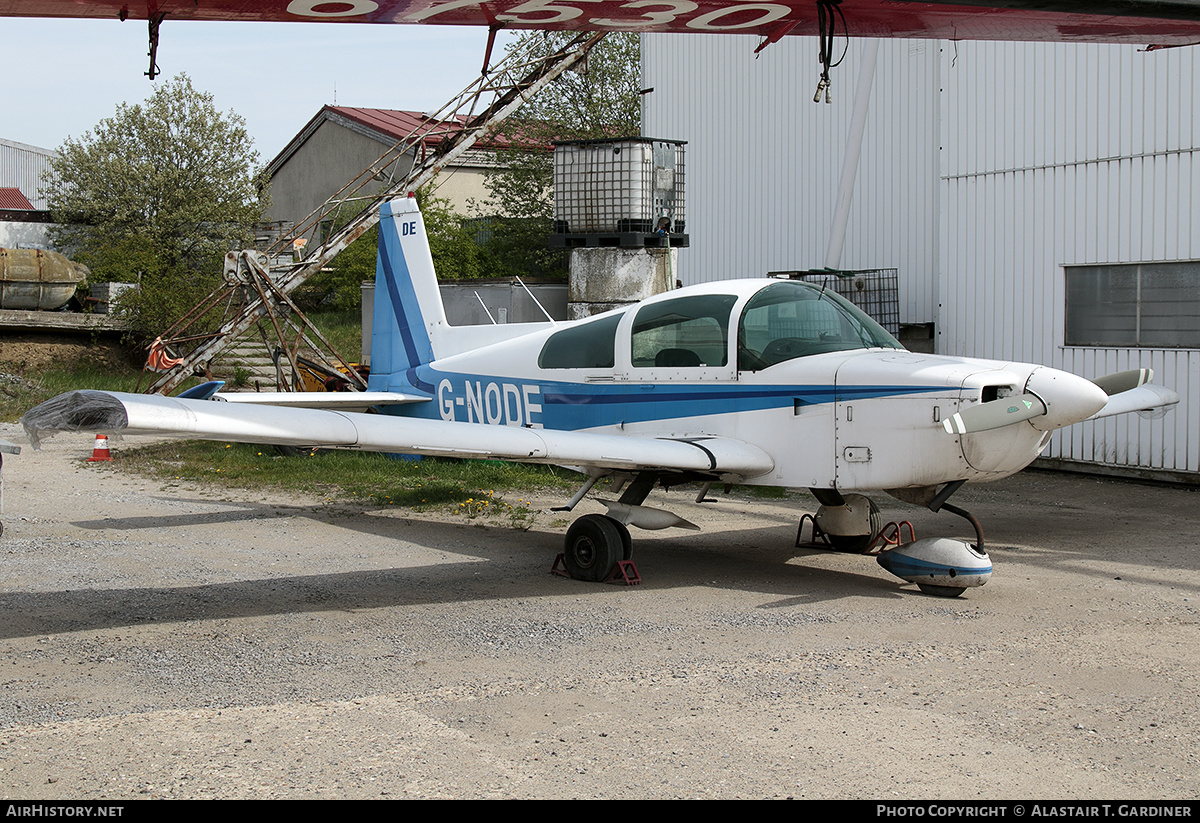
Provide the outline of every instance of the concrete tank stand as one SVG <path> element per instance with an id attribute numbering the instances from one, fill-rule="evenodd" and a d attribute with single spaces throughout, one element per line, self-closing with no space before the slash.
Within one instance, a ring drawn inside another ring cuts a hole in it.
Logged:
<path id="1" fill-rule="evenodd" d="M 677 279 L 677 250 L 669 248 L 650 248 L 634 249 L 614 247 L 584 247 L 571 250 L 568 298 L 568 319 L 573 320 L 583 318 L 628 305 L 675 288 Z"/>

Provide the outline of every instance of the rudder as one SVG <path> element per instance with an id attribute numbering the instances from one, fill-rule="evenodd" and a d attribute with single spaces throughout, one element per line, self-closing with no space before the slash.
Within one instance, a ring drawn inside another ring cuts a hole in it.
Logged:
<path id="1" fill-rule="evenodd" d="M 397 389 L 407 384 L 404 374 L 408 369 L 433 361 L 435 353 L 431 335 L 434 328 L 447 324 L 422 216 L 414 198 L 408 197 L 381 203 L 372 332 L 372 372 L 369 386 L 371 390 Z"/>

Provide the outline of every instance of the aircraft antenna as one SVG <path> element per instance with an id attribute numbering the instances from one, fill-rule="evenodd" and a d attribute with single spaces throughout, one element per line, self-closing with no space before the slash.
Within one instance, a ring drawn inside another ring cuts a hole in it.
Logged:
<path id="1" fill-rule="evenodd" d="M 556 321 L 538 300 L 531 290 L 526 285 L 519 276 L 514 276 L 514 278 L 517 282 L 525 291 L 550 322 L 552 325 L 556 325 Z"/>
<path id="2" fill-rule="evenodd" d="M 483 308 L 489 319 L 493 325 L 497 325 L 497 322 L 491 313 L 486 304 L 476 290 L 473 293 Z"/>

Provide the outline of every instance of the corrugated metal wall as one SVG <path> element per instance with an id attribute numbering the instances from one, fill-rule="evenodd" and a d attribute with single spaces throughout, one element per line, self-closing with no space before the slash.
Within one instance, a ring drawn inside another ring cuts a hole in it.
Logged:
<path id="1" fill-rule="evenodd" d="M 815 38 L 786 38 L 754 56 L 757 38 L 725 35 L 644 35 L 643 86 L 655 90 L 645 96 L 643 133 L 649 137 L 687 140 L 687 194 L 691 248 L 679 254 L 681 277 L 687 283 L 765 275 L 769 271 L 819 267 L 824 264 L 863 42 L 852 41 L 845 63 L 833 72 L 833 105 L 811 102 L 819 76 Z M 847 268 L 897 267 L 901 273 L 901 322 L 933 321 L 933 273 L 938 227 L 936 207 L 938 44 L 925 41 L 887 41 L 882 44 L 860 169 L 860 182 L 854 201 L 841 266 Z"/>
<path id="2" fill-rule="evenodd" d="M 897 266 L 901 273 L 901 321 L 937 321 L 939 352 L 1044 363 L 1088 376 L 1148 365 L 1184 402 L 1160 421 L 1131 416 L 1073 427 L 1052 440 L 1049 456 L 1121 466 L 1200 472 L 1200 351 L 1065 347 L 1063 265 L 1200 259 L 1200 61 L 1194 48 L 1144 52 L 1132 47 L 1074 44 L 884 41 L 881 49 L 863 155 L 842 265 L 851 268 Z M 832 215 L 862 42 L 852 43 L 844 65 L 834 70 L 834 105 L 811 103 L 818 75 L 815 40 L 788 37 L 753 58 L 754 38 L 646 35 L 643 51 L 646 135 L 687 140 L 690 249 L 679 256 L 686 283 L 760 275 L 766 271 L 821 265 Z"/>
<path id="3" fill-rule="evenodd" d="M 1158 381 L 1179 391 L 1183 403 L 1160 420 L 1145 420 L 1133 415 L 1073 427 L 1056 435 L 1047 454 L 1072 460 L 1192 472 L 1200 471 L 1200 353 L 1194 350 L 1064 347 L 1064 265 L 1200 259 L 1200 162 L 1196 155 L 1200 140 L 1200 66 L 1194 48 L 1144 52 L 1131 47 L 1084 44 L 961 43 L 943 66 L 940 282 L 939 351 L 1046 363 L 1088 377 L 1134 367 L 1154 367 Z"/>
<path id="4" fill-rule="evenodd" d="M 40 194 L 43 176 L 49 169 L 49 159 L 53 155 L 52 151 L 8 140 L 0 139 L 0 187 L 18 187 L 36 209 L 43 210 L 47 208 L 46 201 Z"/>

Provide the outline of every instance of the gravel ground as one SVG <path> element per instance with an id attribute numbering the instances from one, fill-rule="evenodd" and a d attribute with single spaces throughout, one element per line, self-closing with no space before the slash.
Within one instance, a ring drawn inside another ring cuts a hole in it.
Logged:
<path id="1" fill-rule="evenodd" d="M 547 574 L 567 523 L 548 512 L 527 533 L 453 517 L 161 483 L 120 473 L 119 463 L 88 466 L 92 442 L 82 436 L 58 436 L 39 451 L 6 457 L 0 598 L 0 794 L 14 798 L 78 799 L 185 798 L 1196 798 L 1200 796 L 1197 496 L 1193 490 L 1038 472 L 962 491 L 954 498 L 984 522 L 996 571 L 990 584 L 952 600 L 922 595 L 866 558 L 792 550 L 799 502 L 693 504 L 686 490 L 652 496 L 705 529 L 634 534 L 641 586 L 585 584 Z M 879 497 L 886 517 L 912 519 L 920 535 L 972 536 L 965 522 Z M 0 437 L 26 443 L 14 426 L 0 426 Z"/>

